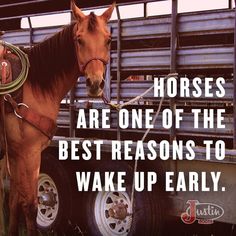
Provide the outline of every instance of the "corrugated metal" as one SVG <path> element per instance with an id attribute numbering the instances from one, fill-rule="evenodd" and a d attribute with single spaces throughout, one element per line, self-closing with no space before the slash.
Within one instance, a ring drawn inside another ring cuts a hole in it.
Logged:
<path id="1" fill-rule="evenodd" d="M 179 35 L 189 35 L 219 33 L 225 33 L 229 32 L 233 33 L 234 25 L 234 10 L 219 10 L 214 12 L 213 11 L 195 14 L 197 13 L 181 14 L 179 16 Z M 122 33 L 121 31 L 122 40 L 137 39 L 154 38 L 165 37 L 170 36 L 171 26 L 170 16 L 165 16 L 163 17 L 159 17 L 143 18 L 132 20 L 126 20 L 122 21 Z M 53 27 L 46 29 L 34 29 L 33 36 L 33 42 L 36 43 L 53 34 L 60 30 L 60 27 Z M 26 44 L 30 40 L 26 38 L 23 40 L 22 35 L 16 35 L 20 32 L 14 34 L 16 44 Z M 117 26 L 116 22 L 112 22 L 110 25 L 112 29 L 112 33 L 113 39 L 117 39 Z M 11 43 L 11 39 L 13 36 L 11 32 L 7 32 L 3 39 Z"/>
<path id="2" fill-rule="evenodd" d="M 29 44 L 30 36 L 30 32 L 27 30 L 22 30 L 20 31 L 9 31 L 5 33 L 2 37 L 2 40 L 6 41 L 13 44 L 21 46 L 26 46 Z M 33 38 L 33 43 L 39 43 L 46 39 L 47 38 L 53 35 L 61 30 L 61 27 L 51 27 L 49 28 L 35 29 L 32 36 Z"/>
<path id="3" fill-rule="evenodd" d="M 196 13 L 180 15 L 179 20 L 179 27 L 178 32 L 182 34 L 190 34 L 199 32 L 199 34 L 203 34 L 206 33 L 208 34 L 220 32 L 232 32 L 233 34 L 234 24 L 234 10 L 219 10 L 215 11 L 216 10 L 208 12 Z"/>
<path id="4" fill-rule="evenodd" d="M 181 35 L 198 35 L 215 33 L 220 32 L 233 32 L 234 26 L 234 10 L 219 10 L 217 11 L 212 11 L 201 13 L 197 13 L 179 14 L 178 19 L 178 33 Z M 122 22 L 122 39 L 136 39 L 155 38 L 166 37 L 170 35 L 171 29 L 171 21 L 170 16 L 165 16 L 163 17 L 153 18 L 130 20 L 126 20 Z M 117 37 L 117 27 L 116 23 L 111 23 L 113 35 L 114 38 Z"/>
<path id="5" fill-rule="evenodd" d="M 184 69 L 191 68 L 223 68 L 233 68 L 234 58 L 233 54 L 234 56 L 233 46 L 227 46 L 223 45 L 221 46 L 214 47 L 206 46 L 204 47 L 186 48 L 178 50 L 178 68 L 186 68 Z"/>
<path id="6" fill-rule="evenodd" d="M 211 68 L 232 68 L 234 59 L 233 55 L 233 46 L 223 45 L 221 46 L 212 47 L 206 46 L 202 47 L 202 46 L 191 48 L 183 48 L 178 50 L 177 53 L 178 61 L 177 59 L 178 68 L 183 69 L 196 69 Z M 121 70 L 124 71 L 156 71 L 156 72 L 169 69 L 170 61 L 170 49 L 165 49 L 149 48 L 151 49 L 127 50 L 123 50 L 121 54 Z M 111 67 L 112 71 L 116 71 L 116 66 L 117 56 L 116 52 L 112 52 L 111 56 L 112 60 L 111 63 Z"/>

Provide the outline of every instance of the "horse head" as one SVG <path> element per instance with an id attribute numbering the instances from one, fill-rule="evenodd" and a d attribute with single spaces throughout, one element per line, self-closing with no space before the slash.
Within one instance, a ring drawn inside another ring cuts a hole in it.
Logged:
<path id="1" fill-rule="evenodd" d="M 75 4 L 74 0 L 72 0 L 71 5 L 73 14 L 76 20 L 75 30 L 74 35 L 76 52 L 80 71 L 85 75 L 86 79 L 86 83 L 88 95 L 93 97 L 97 97 L 102 95 L 105 84 L 105 80 L 104 79 L 105 75 L 106 65 L 109 59 L 111 40 L 111 35 L 108 29 L 107 24 L 110 18 L 115 7 L 115 4 L 111 5 L 102 15 L 98 16 L 93 13 L 93 12 L 89 15 L 85 15 Z"/>

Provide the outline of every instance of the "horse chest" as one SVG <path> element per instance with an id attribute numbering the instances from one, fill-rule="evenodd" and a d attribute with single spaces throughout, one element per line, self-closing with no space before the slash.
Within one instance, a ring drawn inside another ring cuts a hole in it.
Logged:
<path id="1" fill-rule="evenodd" d="M 36 130 L 32 127 L 16 117 L 15 116 L 14 114 L 8 114 L 6 120 L 6 126 L 8 142 L 12 145 L 10 145 L 13 149 L 14 147 L 18 148 L 19 146 L 27 144 L 27 146 L 31 146 L 35 144 L 41 145 L 40 141 L 39 137 L 40 139 L 41 134 Z"/>

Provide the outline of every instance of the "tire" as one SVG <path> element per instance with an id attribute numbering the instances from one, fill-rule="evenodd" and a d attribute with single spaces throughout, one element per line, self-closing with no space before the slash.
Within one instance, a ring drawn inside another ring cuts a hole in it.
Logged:
<path id="1" fill-rule="evenodd" d="M 102 166 L 96 170 L 103 174 L 106 171 L 126 171 L 126 175 L 127 179 L 125 180 L 126 186 L 126 192 L 119 192 L 115 191 L 107 192 L 94 192 L 90 191 L 84 194 L 84 207 L 85 223 L 84 221 L 85 230 L 89 236 L 119 236 L 123 235 L 148 236 L 156 236 L 161 235 L 162 225 L 161 203 L 157 199 L 155 192 L 148 193 L 148 192 L 135 193 L 134 207 L 132 215 L 122 216 L 122 220 L 111 217 L 111 206 L 118 205 L 123 207 L 122 212 L 126 205 L 128 214 L 132 212 L 131 199 L 131 190 L 133 174 L 132 169 L 127 164 L 121 165 L 118 168 L 113 165 L 106 164 L 106 167 Z"/>
<path id="2" fill-rule="evenodd" d="M 42 232 L 54 232 L 63 233 L 66 229 L 68 225 L 68 217 L 70 213 L 71 196 L 71 192 L 70 183 L 67 174 L 64 169 L 60 162 L 52 156 L 48 155 L 42 158 L 42 160 L 39 178 L 38 185 L 38 198 L 39 202 L 38 206 L 37 223 L 38 229 Z"/>

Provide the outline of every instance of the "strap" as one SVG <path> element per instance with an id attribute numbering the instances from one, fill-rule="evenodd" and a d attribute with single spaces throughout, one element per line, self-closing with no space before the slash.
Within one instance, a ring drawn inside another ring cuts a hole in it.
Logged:
<path id="1" fill-rule="evenodd" d="M 0 96 L 0 132 L 1 130 L 0 135 L 0 144 L 2 155 L 5 155 L 6 151 L 7 145 L 5 137 L 5 117 L 4 108 L 5 110 L 4 105 L 4 100 L 2 96 Z"/>
<path id="2" fill-rule="evenodd" d="M 1 151 L 2 159 L 5 155 L 6 159 L 6 165 L 8 172 L 9 176 L 11 176 L 10 166 L 9 162 L 8 149 L 8 145 L 6 132 L 5 117 L 5 111 L 4 113 L 5 108 L 5 104 L 3 96 L 0 96 L 0 132 L 1 130 L 0 139 L 0 145 L 2 149 Z"/>
<path id="3" fill-rule="evenodd" d="M 53 137 L 56 131 L 56 123 L 52 119 L 47 117 L 40 114 L 36 111 L 26 105 L 27 104 L 21 103 L 17 104 L 15 100 L 11 97 L 12 96 L 8 94 L 4 96 L 4 99 L 11 104 L 12 107 L 16 116 L 29 124 L 38 130 L 47 137 L 51 140 Z"/>
<path id="4" fill-rule="evenodd" d="M 80 67 L 80 71 L 84 73 L 86 69 L 86 68 L 90 62 L 94 61 L 95 60 L 101 61 L 105 67 L 108 63 L 105 59 L 101 58 L 91 58 L 91 59 L 87 61 L 83 66 L 81 63 Z"/>
<path id="5" fill-rule="evenodd" d="M 11 65 L 9 61 L 8 60 L 7 61 L 5 57 L 7 53 L 7 50 L 5 46 L 4 45 L 0 45 L 0 73 L 1 71 L 0 76 L 0 84 L 4 84 L 2 85 L 12 82 L 12 74 Z"/>

